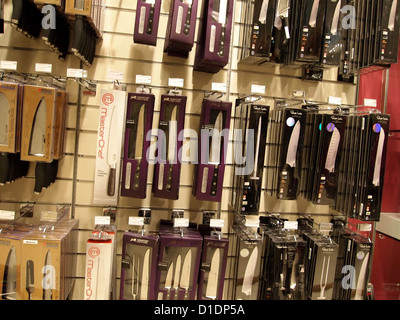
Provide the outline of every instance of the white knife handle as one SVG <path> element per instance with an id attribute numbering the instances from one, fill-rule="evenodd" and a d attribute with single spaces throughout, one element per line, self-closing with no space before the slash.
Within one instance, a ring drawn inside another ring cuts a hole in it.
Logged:
<path id="1" fill-rule="evenodd" d="M 211 25 L 210 35 L 209 52 L 214 52 L 215 50 L 216 33 L 216 27 L 215 25 Z"/>
<path id="2" fill-rule="evenodd" d="M 139 34 L 143 34 L 144 32 L 145 21 L 146 11 L 146 7 L 142 6 L 140 10 L 139 28 L 139 31 L 138 29 Z"/>
<path id="3" fill-rule="evenodd" d="M 203 173 L 202 183 L 201 187 L 201 191 L 202 193 L 206 193 L 207 189 L 208 180 L 209 168 L 207 167 L 205 167 Z"/>

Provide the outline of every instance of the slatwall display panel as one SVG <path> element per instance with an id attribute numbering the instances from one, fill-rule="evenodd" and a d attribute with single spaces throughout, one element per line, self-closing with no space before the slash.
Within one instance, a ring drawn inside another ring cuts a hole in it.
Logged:
<path id="1" fill-rule="evenodd" d="M 265 102 L 273 106 L 274 98 L 291 98 L 293 90 L 303 90 L 307 100 L 327 102 L 328 96 L 342 97 L 343 103 L 353 104 L 356 94 L 356 87 L 351 84 L 336 83 L 336 69 L 325 70 L 323 82 L 301 81 L 301 70 L 272 65 L 250 66 L 237 63 L 241 49 L 239 45 L 240 29 L 240 17 L 242 1 L 236 0 L 230 64 L 216 74 L 193 71 L 195 44 L 187 59 L 167 56 L 163 51 L 170 1 L 163 1 L 156 47 L 133 43 L 133 33 L 136 10 L 136 0 L 106 0 L 103 38 L 97 42 L 95 63 L 87 69 L 87 79 L 97 84 L 97 95 L 82 95 L 76 82 L 72 80 L 67 80 L 67 90 L 69 95 L 66 131 L 66 154 L 60 165 L 56 183 L 38 196 L 33 194 L 34 168 L 30 168 L 28 177 L 0 189 L 0 205 L 13 206 L 19 202 L 33 201 L 37 203 L 37 211 L 41 211 L 41 204 L 55 205 L 62 203 L 73 204 L 72 211 L 75 218 L 79 220 L 79 245 L 76 253 L 78 262 L 75 285 L 69 299 L 79 300 L 83 298 L 85 270 L 85 256 L 86 242 L 94 226 L 94 218 L 103 214 L 103 206 L 93 205 L 93 198 L 97 132 L 99 113 L 99 93 L 102 88 L 112 88 L 112 82 L 108 78 L 108 71 L 122 71 L 125 77 L 121 82 L 126 85 L 128 93 L 137 90 L 136 75 L 147 75 L 152 77 L 151 91 L 155 96 L 154 128 L 158 127 L 161 95 L 168 92 L 168 78 L 184 78 L 183 94 L 187 97 L 185 127 L 199 131 L 201 105 L 206 92 L 211 91 L 212 83 L 227 83 L 227 92 L 223 98 L 233 103 L 232 117 L 236 98 L 251 94 L 251 84 L 266 85 Z M 226 166 L 221 204 L 196 200 L 192 195 L 192 184 L 194 164 L 182 164 L 179 200 L 174 201 L 156 198 L 151 193 L 154 165 L 150 165 L 147 184 L 147 198 L 143 200 L 124 197 L 119 198 L 115 223 L 118 228 L 117 241 L 117 289 L 120 280 L 123 232 L 131 228 L 128 224 L 129 216 L 138 216 L 138 208 L 147 207 L 152 208 L 152 218 L 148 230 L 157 230 L 159 219 L 170 219 L 171 209 L 183 209 L 192 222 L 201 223 L 203 210 L 221 210 L 221 217 L 226 222 L 223 231 L 231 239 L 226 276 L 224 298 L 230 298 L 229 291 L 233 286 L 236 243 L 230 227 L 233 221 L 233 215 L 228 206 L 232 189 L 233 163 Z M 80 60 L 71 54 L 61 63 L 42 41 L 28 39 L 9 25 L 13 4 L 8 0 L 5 4 L 5 34 L 0 36 L 0 60 L 18 60 L 18 72 L 34 73 L 34 63 L 52 63 L 54 76 L 65 76 L 67 68 L 80 68 Z M 273 211 L 286 212 L 289 218 L 295 218 L 294 213 L 298 212 L 316 215 L 322 221 L 332 214 L 328 207 L 313 205 L 305 201 L 279 201 L 266 196 L 264 182 L 260 214 Z M 197 19 L 197 32 L 203 0 L 200 1 Z M 78 95 L 81 99 L 78 106 Z"/>

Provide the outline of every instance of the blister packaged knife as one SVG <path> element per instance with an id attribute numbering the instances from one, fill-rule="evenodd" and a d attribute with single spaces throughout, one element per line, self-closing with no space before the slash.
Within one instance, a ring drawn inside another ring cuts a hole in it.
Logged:
<path id="1" fill-rule="evenodd" d="M 135 43 L 143 44 L 147 45 L 156 46 L 160 15 L 161 4 L 161 0 L 137 0 L 136 14 L 135 18 L 133 39 Z"/>

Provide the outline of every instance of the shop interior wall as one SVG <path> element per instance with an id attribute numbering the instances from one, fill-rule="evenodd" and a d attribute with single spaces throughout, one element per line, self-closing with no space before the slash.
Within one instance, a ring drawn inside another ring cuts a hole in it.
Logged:
<path id="1" fill-rule="evenodd" d="M 0 209 L 16 208 L 23 202 L 35 202 L 35 213 L 45 210 L 55 210 L 57 204 L 70 204 L 73 216 L 79 220 L 79 245 L 76 254 L 78 264 L 75 284 L 70 299 L 83 299 L 86 240 L 94 226 L 94 217 L 102 215 L 103 207 L 93 204 L 94 177 L 97 131 L 99 111 L 99 93 L 102 88 L 112 88 L 112 84 L 107 75 L 110 70 L 123 72 L 127 91 L 135 91 L 137 87 L 135 80 L 136 75 L 150 75 L 152 79 L 152 91 L 156 98 L 153 127 L 158 125 L 161 95 L 168 92 L 168 78 L 184 78 L 183 94 L 187 96 L 185 128 L 198 129 L 199 125 L 202 101 L 206 92 L 211 91 L 211 83 L 226 83 L 227 91 L 223 98 L 234 103 L 235 99 L 250 94 L 252 84 L 266 86 L 265 103 L 274 107 L 274 97 L 291 99 L 293 90 L 303 90 L 307 100 L 327 102 L 329 96 L 340 97 L 344 104 L 355 105 L 357 85 L 336 82 L 337 68 L 327 69 L 321 82 L 305 81 L 301 79 L 302 70 L 275 66 L 245 66 L 238 63 L 238 57 L 241 49 L 239 45 L 241 1 L 236 0 L 230 64 L 216 74 L 193 71 L 194 49 L 187 59 L 169 57 L 163 51 L 170 0 L 163 1 L 156 47 L 132 43 L 136 6 L 136 0 L 105 0 L 105 21 L 102 40 L 98 42 L 94 64 L 88 69 L 87 79 L 97 82 L 97 96 L 86 96 L 81 94 L 78 83 L 72 79 L 67 80 L 67 90 L 69 94 L 66 135 L 66 154 L 60 163 L 56 183 L 39 195 L 33 194 L 34 180 L 34 163 L 30 168 L 28 176 L 0 189 Z M 218 210 L 225 221 L 223 232 L 228 236 L 233 236 L 230 227 L 234 218 L 228 204 L 231 188 L 233 165 L 227 164 L 225 176 L 222 203 L 197 201 L 192 195 L 193 164 L 182 164 L 179 200 L 171 201 L 153 197 L 151 193 L 151 184 L 154 167 L 150 164 L 146 199 L 142 200 L 123 197 L 119 198 L 115 223 L 118 227 L 117 280 L 119 280 L 122 248 L 122 233 L 129 229 L 128 218 L 137 215 L 140 207 L 152 208 L 151 230 L 157 230 L 158 220 L 170 218 L 172 209 L 183 209 L 191 222 L 202 223 L 202 210 Z M 35 63 L 52 63 L 53 75 L 66 77 L 67 68 L 81 68 L 77 57 L 69 54 L 65 61 L 58 61 L 56 56 L 40 39 L 34 40 L 26 38 L 9 25 L 12 11 L 12 0 L 5 0 L 5 33 L 0 36 L 0 59 L 17 61 L 19 73 L 34 73 Z M 279 201 L 268 196 L 263 191 L 260 209 L 261 216 L 270 212 L 282 212 L 284 217 L 295 219 L 301 214 L 311 214 L 316 221 L 327 221 L 336 213 L 326 206 L 317 206 L 303 200 L 291 201 Z M 227 285 L 233 275 L 229 269 L 225 278 Z M 228 259 L 234 259 L 232 249 Z M 199 10 L 197 20 L 198 26 L 201 10 Z"/>

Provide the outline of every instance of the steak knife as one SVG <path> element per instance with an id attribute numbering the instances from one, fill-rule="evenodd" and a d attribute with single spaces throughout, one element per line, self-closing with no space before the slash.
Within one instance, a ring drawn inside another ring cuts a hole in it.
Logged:
<path id="1" fill-rule="evenodd" d="M 189 292 L 191 276 L 192 262 L 192 249 L 189 249 L 185 256 L 182 268 L 182 270 L 180 282 L 180 287 L 185 290 L 184 300 L 188 300 L 189 296 Z"/>
<path id="2" fill-rule="evenodd" d="M 258 257 L 258 248 L 259 247 L 255 246 L 251 254 L 246 267 L 243 279 L 243 282 L 241 292 L 249 299 L 251 299 L 252 289 L 255 271 L 256 266 Z"/>
<path id="3" fill-rule="evenodd" d="M 53 291 L 52 289 L 53 283 L 50 283 L 53 281 L 52 272 L 52 256 L 50 250 L 46 253 L 45 262 L 45 264 L 43 268 L 43 296 L 42 294 L 43 300 L 52 300 Z"/>
<path id="4" fill-rule="evenodd" d="M 150 262 L 150 249 L 147 249 L 144 256 L 143 263 L 142 274 L 141 289 L 140 296 L 140 300 L 147 300 L 148 296 L 149 286 L 149 282 Z"/>
<path id="5" fill-rule="evenodd" d="M 2 300 L 16 300 L 16 296 L 17 268 L 16 253 L 13 245 L 8 254 L 4 270 L 2 290 Z"/>
<path id="6" fill-rule="evenodd" d="M 37 106 L 34 117 L 33 123 L 30 140 L 29 154 L 34 156 L 43 157 L 45 154 L 46 127 L 47 113 L 46 102 L 44 97 L 42 97 Z"/>
<path id="7" fill-rule="evenodd" d="M 217 248 L 215 251 L 211 260 L 211 264 L 210 269 L 208 276 L 206 292 L 205 294 L 206 298 L 213 299 L 211 300 L 216 300 L 217 296 L 219 278 L 220 262 L 220 248 Z"/>
<path id="8" fill-rule="evenodd" d="M 211 186 L 211 190 L 210 195 L 212 196 L 216 196 L 218 188 L 218 179 L 219 167 L 221 163 L 221 154 L 224 148 L 224 144 L 223 137 L 220 135 L 224 127 L 224 111 L 220 111 L 216 119 L 212 136 L 212 142 L 209 151 L 210 151 L 209 158 L 209 164 L 214 165 L 214 169 Z M 214 143 L 216 139 L 219 143 Z"/>
<path id="9" fill-rule="evenodd" d="M 0 92 L 0 145 L 4 145 L 6 146 L 8 145 L 9 125 L 9 117 L 10 109 L 9 102 L 7 98 L 4 94 L 4 93 Z"/>
<path id="10" fill-rule="evenodd" d="M 120 125 L 118 122 L 118 112 L 116 104 L 113 109 L 109 130 L 108 143 L 108 150 L 107 161 L 110 168 L 107 193 L 111 197 L 115 195 L 116 185 L 116 171 L 118 159 L 118 151 L 120 147 L 117 143 L 111 143 L 111 139 L 114 133 L 118 131 Z"/>
<path id="11" fill-rule="evenodd" d="M 181 266 L 182 268 L 181 261 L 181 255 L 179 254 L 176 260 L 175 270 L 174 275 L 174 281 L 173 285 L 174 291 L 174 300 L 178 300 L 177 299 L 179 295 L 178 293 L 179 289 L 179 285 L 181 272 Z"/>

